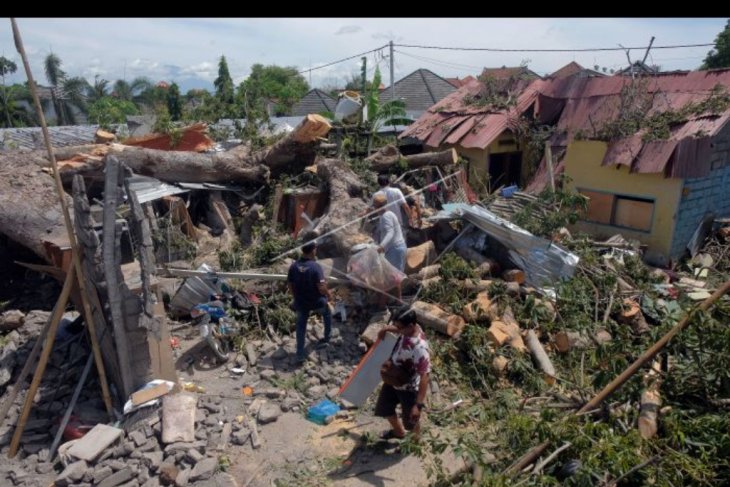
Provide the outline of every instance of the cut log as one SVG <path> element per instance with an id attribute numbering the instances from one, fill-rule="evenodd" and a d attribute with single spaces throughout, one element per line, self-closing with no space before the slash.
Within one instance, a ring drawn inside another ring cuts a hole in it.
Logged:
<path id="1" fill-rule="evenodd" d="M 480 293 L 476 296 L 475 300 L 465 305 L 462 315 L 469 321 L 476 321 L 485 318 L 491 322 L 493 317 L 490 312 L 493 304 L 487 292 L 485 291 Z"/>
<path id="2" fill-rule="evenodd" d="M 498 263 L 493 259 L 489 258 L 485 258 L 484 262 L 478 265 L 476 272 L 479 277 L 484 278 L 494 276 L 498 276 L 501 269 Z"/>
<path id="3" fill-rule="evenodd" d="M 525 275 L 524 271 L 517 269 L 511 269 L 505 271 L 502 276 L 506 282 L 515 282 L 522 285 L 525 281 Z"/>
<path id="4" fill-rule="evenodd" d="M 388 171 L 399 164 L 402 159 L 410 170 L 421 167 L 432 166 L 446 167 L 454 165 L 458 160 L 458 155 L 455 149 L 449 149 L 444 151 L 424 153 L 404 156 L 392 145 L 387 145 L 374 154 L 365 159 L 370 162 L 374 171 L 381 172 Z"/>
<path id="5" fill-rule="evenodd" d="M 453 280 L 454 285 L 458 286 L 466 290 L 471 291 L 475 291 L 479 292 L 486 291 L 489 289 L 493 282 L 492 280 L 481 280 L 466 279 L 462 280 Z"/>
<path id="6" fill-rule="evenodd" d="M 649 332 L 650 328 L 645 319 L 638 303 L 628 298 L 624 299 L 624 310 L 619 313 L 618 320 L 620 323 L 631 326 L 634 333 L 641 334 Z"/>
<path id="7" fill-rule="evenodd" d="M 421 268 L 416 274 L 411 277 L 421 281 L 430 278 L 434 277 L 439 275 L 439 273 L 441 266 L 440 264 L 435 264 L 427 266 Z"/>
<path id="8" fill-rule="evenodd" d="M 505 357 L 500 355 L 496 355 L 492 362 L 492 368 L 496 375 L 503 376 L 506 372 L 508 365 L 508 359 Z"/>
<path id="9" fill-rule="evenodd" d="M 532 330 L 528 330 L 525 335 L 526 344 L 533 358 L 543 372 L 545 381 L 549 384 L 553 385 L 556 381 L 556 373 L 553 365 L 534 331 Z"/>
<path id="10" fill-rule="evenodd" d="M 436 259 L 436 252 L 434 242 L 430 240 L 420 245 L 408 249 L 406 258 L 405 273 L 408 275 L 416 273 L 426 266 L 433 263 Z"/>
<path id="11" fill-rule="evenodd" d="M 435 305 L 421 301 L 417 301 L 412 304 L 412 308 L 415 312 L 419 323 L 427 327 L 435 330 L 450 337 L 454 337 L 461 333 L 466 323 L 462 317 L 447 312 Z"/>
<path id="12" fill-rule="evenodd" d="M 584 333 L 568 331 L 562 331 L 557 333 L 554 338 L 556 348 L 559 352 L 564 353 L 574 350 L 583 350 L 593 348 L 597 343 L 598 345 L 612 341 L 610 333 L 604 329 L 598 329 L 592 336 Z"/>
<path id="13" fill-rule="evenodd" d="M 95 142 L 99 144 L 110 143 L 116 140 L 116 135 L 110 132 L 100 129 L 98 129 L 95 134 Z"/>
<path id="14" fill-rule="evenodd" d="M 661 383 L 661 364 L 660 360 L 655 360 L 650 369 L 642 378 L 646 388 L 642 391 L 640 403 L 640 413 L 638 421 L 638 427 L 640 435 L 643 439 L 650 439 L 656 435 L 658 427 L 657 424 L 657 418 L 661 404 L 661 398 L 659 390 Z"/>
<path id="15" fill-rule="evenodd" d="M 527 350 L 521 335 L 519 326 L 513 316 L 511 311 L 508 306 L 501 320 L 493 320 L 486 336 L 498 347 L 508 343 L 515 351 L 523 352 Z"/>

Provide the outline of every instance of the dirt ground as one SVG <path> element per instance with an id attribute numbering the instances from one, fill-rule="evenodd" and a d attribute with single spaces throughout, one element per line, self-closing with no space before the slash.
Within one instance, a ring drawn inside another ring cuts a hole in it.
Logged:
<path id="1" fill-rule="evenodd" d="M 231 463 L 228 472 L 237 480 L 239 487 L 288 486 L 407 486 L 429 486 L 426 471 L 417 456 L 399 453 L 397 440 L 366 442 L 364 434 L 369 438 L 375 438 L 388 428 L 386 420 L 372 416 L 372 399 L 361 409 L 350 410 L 347 418 L 339 418 L 329 425 L 319 425 L 305 419 L 305 407 L 296 412 L 285 412 L 274 422 L 258 426 L 262 446 L 254 450 L 249 442 L 242 446 L 230 444 L 222 454 Z M 232 419 L 245 415 L 251 398 L 244 398 L 241 389 L 246 384 L 244 379 L 229 370 L 236 365 L 234 360 L 222 365 L 215 364 L 209 352 L 189 325 L 172 326 L 172 334 L 179 339 L 181 347 L 176 362 L 181 381 L 191 382 L 204 388 L 203 395 L 222 398 L 221 405 L 226 417 Z M 444 457 L 446 463 L 456 469 L 460 466 L 451 452 L 445 452 Z M 295 371 L 283 369 L 278 371 L 283 378 Z M 186 367 L 190 362 L 189 357 L 197 357 L 192 366 Z M 349 325 L 336 323 L 335 327 L 344 327 Z M 426 421 L 426 427 L 434 427 Z"/>

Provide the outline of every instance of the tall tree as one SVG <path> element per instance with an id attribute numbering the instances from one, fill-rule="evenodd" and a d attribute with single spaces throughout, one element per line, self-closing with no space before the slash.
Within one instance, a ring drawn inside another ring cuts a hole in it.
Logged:
<path id="1" fill-rule="evenodd" d="M 715 48 L 708 53 L 700 69 L 709 69 L 730 67 L 730 20 L 729 18 L 724 29 L 724 30 L 718 34 L 715 40 Z"/>
<path id="2" fill-rule="evenodd" d="M 219 62 L 218 73 L 218 77 L 214 80 L 215 92 L 220 101 L 226 104 L 234 104 L 234 88 L 233 81 L 230 74 L 227 62 L 224 55 L 222 55 Z"/>
<path id="3" fill-rule="evenodd" d="M 113 84 L 112 96 L 124 101 L 129 101 L 138 106 L 144 104 L 148 104 L 144 94 L 153 87 L 152 81 L 144 77 L 138 77 L 130 82 L 123 80 L 118 80 Z"/>
<path id="4" fill-rule="evenodd" d="M 10 112 L 9 102 L 8 104 L 9 91 L 6 86 L 5 76 L 15 73 L 17 70 L 17 65 L 13 61 L 4 57 L 0 57 L 0 75 L 2 78 L 2 100 L 8 128 L 13 126 Z"/>
<path id="5" fill-rule="evenodd" d="M 167 105 L 169 114 L 172 121 L 179 121 L 182 117 L 182 112 L 181 97 L 179 87 L 174 81 L 169 88 L 167 95 Z"/>
<path id="6" fill-rule="evenodd" d="M 75 116 L 73 110 L 75 108 L 80 111 L 84 111 L 86 107 L 84 94 L 88 89 L 88 83 L 83 77 L 78 77 L 68 78 L 65 72 L 61 67 L 61 61 L 59 57 L 52 53 L 46 57 L 44 64 L 46 77 L 51 87 L 51 98 L 58 120 L 59 125 L 66 125 L 76 123 Z"/>
<path id="7" fill-rule="evenodd" d="M 99 77 L 99 74 L 95 75 L 94 84 L 89 87 L 87 95 L 87 100 L 89 103 L 93 103 L 107 96 L 109 91 L 109 81 L 105 79 Z"/>
<path id="8" fill-rule="evenodd" d="M 289 114 L 292 106 L 306 94 L 310 88 L 306 80 L 295 67 L 283 67 L 274 65 L 266 66 L 259 64 L 253 64 L 250 76 L 239 86 L 239 92 L 243 92 L 248 100 L 258 102 L 267 99 L 275 102 L 274 112 L 277 116 Z"/>

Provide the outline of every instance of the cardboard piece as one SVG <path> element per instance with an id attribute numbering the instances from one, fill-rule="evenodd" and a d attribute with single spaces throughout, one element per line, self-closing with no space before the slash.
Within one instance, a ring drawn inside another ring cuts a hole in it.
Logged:
<path id="1" fill-rule="evenodd" d="M 380 372 L 380 367 L 390 356 L 397 340 L 397 336 L 391 333 L 386 333 L 385 338 L 377 341 L 363 358 L 342 386 L 339 393 L 340 398 L 344 399 L 358 407 L 362 406 L 381 381 Z"/>

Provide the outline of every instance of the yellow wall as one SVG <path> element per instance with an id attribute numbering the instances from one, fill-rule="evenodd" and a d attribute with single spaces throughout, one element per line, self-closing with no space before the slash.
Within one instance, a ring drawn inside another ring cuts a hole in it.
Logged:
<path id="1" fill-rule="evenodd" d="M 445 150 L 454 147 L 459 155 L 470 162 L 469 166 L 470 168 L 468 178 L 475 190 L 480 191 L 482 186 L 487 184 L 489 171 L 488 166 L 489 155 L 498 153 L 515 152 L 519 150 L 516 144 L 499 144 L 499 141 L 510 140 L 515 140 L 514 136 L 508 131 L 505 131 L 485 149 L 465 148 L 458 145 L 454 146 L 443 144 L 438 150 Z"/>
<path id="2" fill-rule="evenodd" d="M 628 238 L 636 239 L 648 245 L 651 254 L 669 256 L 675 224 L 675 218 L 682 191 L 683 179 L 666 178 L 661 174 L 650 174 L 630 173 L 625 166 L 601 166 L 607 147 L 606 143 L 595 141 L 575 141 L 568 146 L 565 162 L 565 174 L 573 179 L 569 184 L 572 189 L 585 189 L 646 198 L 655 199 L 653 220 L 650 232 L 643 232 L 615 226 L 586 222 L 580 222 L 574 226 L 577 230 L 597 235 L 609 236 L 619 233 Z"/>

